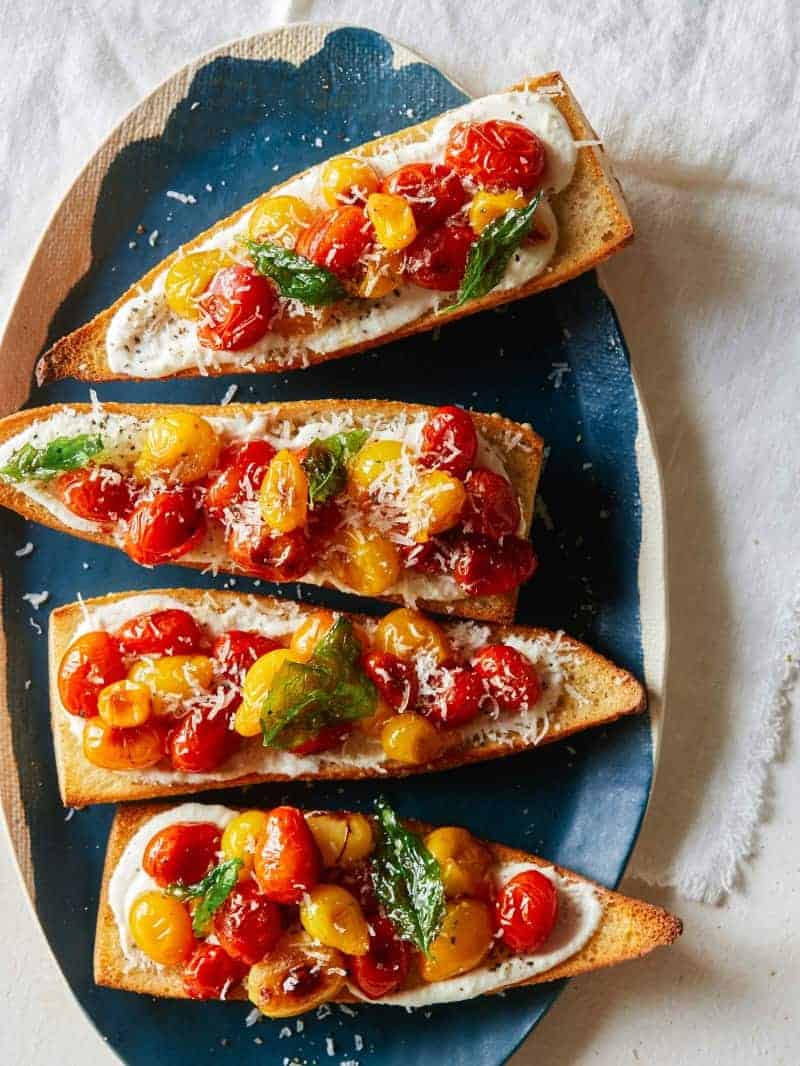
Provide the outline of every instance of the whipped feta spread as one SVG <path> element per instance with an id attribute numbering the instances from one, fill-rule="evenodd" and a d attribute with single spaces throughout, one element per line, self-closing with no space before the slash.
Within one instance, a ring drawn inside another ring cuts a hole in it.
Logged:
<path id="1" fill-rule="evenodd" d="M 188 783 L 195 787 L 238 779 L 249 774 L 297 776 L 318 774 L 321 770 L 333 770 L 342 775 L 365 769 L 380 772 L 387 759 L 379 740 L 356 730 L 337 748 L 321 753 L 302 756 L 262 746 L 258 738 L 251 738 L 220 768 L 210 773 L 188 773 L 157 767 L 124 772 L 132 782 L 154 785 Z M 288 601 L 267 611 L 255 597 L 243 596 L 224 604 L 207 594 L 199 604 L 189 605 L 164 593 L 143 593 L 105 604 L 85 606 L 85 614 L 72 639 L 92 630 L 113 631 L 138 614 L 170 608 L 189 610 L 213 637 L 231 629 L 252 630 L 276 639 L 289 638 L 305 616 L 298 606 Z M 530 658 L 541 680 L 541 697 L 534 707 L 512 714 L 499 715 L 489 709 L 467 724 L 447 731 L 455 746 L 467 749 L 489 743 L 508 743 L 518 738 L 535 745 L 547 732 L 565 686 L 564 676 L 571 652 L 562 646 L 560 633 L 529 639 L 509 635 L 504 641 Z M 490 627 L 466 621 L 444 625 L 455 652 L 466 657 L 490 640 Z M 61 710 L 75 739 L 80 743 L 85 720 Z"/>
<path id="2" fill-rule="evenodd" d="M 178 317 L 167 305 L 164 293 L 166 269 L 118 308 L 107 329 L 106 350 L 109 367 L 114 374 L 154 379 L 187 370 L 207 371 L 218 365 L 236 363 L 243 369 L 255 369 L 268 362 L 288 367 L 305 364 L 310 354 L 320 355 L 379 339 L 452 302 L 452 294 L 425 289 L 408 282 L 392 293 L 376 301 L 343 301 L 332 316 L 323 316 L 307 330 L 289 335 L 274 329 L 247 350 L 220 353 L 199 344 L 195 322 Z M 367 159 L 382 177 L 409 163 L 441 160 L 451 130 L 458 122 L 496 119 L 519 122 L 534 132 L 546 146 L 545 193 L 554 194 L 571 182 L 578 151 L 566 121 L 550 99 L 528 90 L 486 96 L 442 116 L 423 139 L 411 134 L 388 145 Z M 545 199 L 536 211 L 536 220 L 548 232 L 545 241 L 524 245 L 515 253 L 495 291 L 515 289 L 545 271 L 559 239 L 556 218 Z M 246 234 L 251 208 L 191 248 L 191 252 L 217 249 L 227 251 L 233 258 L 245 261 L 238 238 Z M 320 190 L 321 164 L 279 187 L 278 192 L 298 197 L 317 207 L 325 207 Z M 295 302 L 280 297 L 279 317 L 297 315 Z"/>
<path id="3" fill-rule="evenodd" d="M 376 1001 L 391 1006 L 420 1007 L 469 999 L 524 981 L 549 970 L 570 958 L 586 945 L 599 926 L 603 913 L 603 907 L 596 891 L 590 883 L 561 875 L 554 867 L 514 862 L 497 864 L 491 873 L 498 886 L 526 870 L 535 869 L 551 880 L 558 892 L 559 915 L 555 926 L 546 943 L 536 952 L 517 955 L 509 955 L 498 945 L 481 965 L 469 972 L 454 978 L 429 984 L 421 983 Z M 190 802 L 155 815 L 141 826 L 127 844 L 110 879 L 107 898 L 115 919 L 121 948 L 129 970 L 160 968 L 135 946 L 130 935 L 128 917 L 133 902 L 143 892 L 159 888 L 142 868 L 142 858 L 148 842 L 155 833 L 176 822 L 195 821 L 211 822 L 224 829 L 237 812 L 220 805 L 208 805 Z M 359 999 L 364 999 L 357 986 L 348 982 L 348 990 Z"/>

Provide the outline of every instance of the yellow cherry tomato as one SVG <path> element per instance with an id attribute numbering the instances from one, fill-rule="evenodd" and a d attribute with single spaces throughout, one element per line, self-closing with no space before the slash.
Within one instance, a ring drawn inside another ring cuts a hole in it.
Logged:
<path id="1" fill-rule="evenodd" d="M 359 813 L 312 812 L 306 815 L 306 820 L 320 852 L 325 867 L 344 866 L 364 859 L 373 852 L 375 840 L 373 827 L 370 819 Z"/>
<path id="2" fill-rule="evenodd" d="M 320 609 L 306 616 L 304 620 L 293 634 L 290 643 L 290 650 L 297 661 L 309 661 L 318 643 L 330 630 L 334 624 L 336 619 L 333 612 L 325 609 Z"/>
<path id="3" fill-rule="evenodd" d="M 200 690 L 209 689 L 213 678 L 214 662 L 206 655 L 173 655 L 158 657 L 144 657 L 137 660 L 129 667 L 128 680 L 144 686 L 150 691 L 153 711 L 158 715 L 169 713 L 177 704 Z"/>
<path id="4" fill-rule="evenodd" d="M 419 962 L 420 976 L 427 982 L 441 981 L 472 970 L 482 962 L 492 947 L 494 936 L 493 922 L 489 906 L 481 900 L 466 898 L 447 904 L 440 931 L 430 947 L 429 954 L 421 956 Z"/>
<path id="5" fill-rule="evenodd" d="M 303 200 L 297 197 L 285 195 L 265 196 L 258 202 L 251 215 L 248 225 L 248 237 L 254 241 L 269 240 L 293 248 L 300 233 L 311 224 L 315 216 L 315 210 Z"/>
<path id="6" fill-rule="evenodd" d="M 242 736 L 258 736 L 261 731 L 261 715 L 263 704 L 272 686 L 275 676 L 285 662 L 300 662 L 290 649 L 279 648 L 267 653 L 255 661 L 246 674 L 242 687 L 242 701 L 234 717 L 234 730 Z"/>
<path id="7" fill-rule="evenodd" d="M 225 859 L 240 859 L 243 864 L 240 870 L 240 879 L 249 875 L 252 868 L 255 849 L 267 826 L 267 814 L 260 810 L 250 810 L 237 815 L 227 825 L 222 835 L 220 849 Z"/>
<path id="8" fill-rule="evenodd" d="M 424 716 L 414 713 L 396 714 L 386 722 L 381 732 L 381 745 L 386 756 L 391 760 L 410 765 L 415 765 L 431 762 L 440 755 L 443 749 L 443 741 L 437 729 Z"/>
<path id="9" fill-rule="evenodd" d="M 186 412 L 175 411 L 151 420 L 146 432 L 142 450 L 135 465 L 135 474 L 143 481 L 154 475 L 161 475 L 171 484 L 185 484 L 201 480 L 216 466 L 221 449 L 221 441 L 212 426 L 203 418 Z"/>
<path id="10" fill-rule="evenodd" d="M 367 198 L 366 213 L 374 228 L 377 241 L 389 251 L 400 251 L 413 242 L 417 235 L 417 229 L 412 209 L 407 200 L 403 196 L 381 193 L 374 193 Z"/>
<path id="11" fill-rule="evenodd" d="M 274 1018 L 290 1017 L 312 1010 L 323 1003 L 333 999 L 344 989 L 346 977 L 346 960 L 338 950 L 315 943 L 304 930 L 294 930 L 285 934 L 265 959 L 251 967 L 246 982 L 249 1000 L 266 1016 Z"/>
<path id="12" fill-rule="evenodd" d="M 259 496 L 260 510 L 265 521 L 275 532 L 286 533 L 305 526 L 307 520 L 308 504 L 308 483 L 306 475 L 296 454 L 284 448 L 272 458 L 261 486 Z"/>
<path id="13" fill-rule="evenodd" d="M 416 542 L 423 543 L 435 535 L 442 533 L 456 525 L 466 501 L 466 491 L 464 485 L 459 479 L 444 471 L 434 470 L 422 475 L 409 492 L 407 499 L 407 512 L 410 530 Z"/>
<path id="14" fill-rule="evenodd" d="M 398 465 L 407 453 L 400 441 L 392 440 L 376 440 L 367 443 L 360 449 L 351 462 L 349 472 L 349 482 L 351 490 L 357 494 L 368 494 L 376 481 L 386 475 L 390 477 L 399 469 Z"/>
<path id="15" fill-rule="evenodd" d="M 369 949 L 369 933 L 365 916 L 356 898 L 344 888 L 331 884 L 318 884 L 306 896 L 300 906 L 299 915 L 301 924 L 309 935 L 324 945 L 338 950 L 352 956 L 365 955 Z"/>
<path id="16" fill-rule="evenodd" d="M 190 915 L 186 905 L 175 898 L 156 891 L 146 891 L 135 898 L 129 914 L 129 928 L 134 942 L 150 959 L 162 965 L 173 966 L 184 962 L 193 951 L 195 944 Z"/>
<path id="17" fill-rule="evenodd" d="M 181 318 L 198 319 L 200 311 L 197 301 L 206 289 L 217 272 L 224 267 L 230 265 L 233 261 L 229 254 L 217 249 L 190 253 L 176 260 L 168 270 L 165 280 L 165 296 L 168 306 Z"/>
<path id="18" fill-rule="evenodd" d="M 371 299 L 379 299 L 387 295 L 399 286 L 402 280 L 403 257 L 398 254 L 376 246 L 374 250 L 369 252 L 363 257 L 364 267 L 357 284 L 357 295 L 362 298 Z"/>
<path id="19" fill-rule="evenodd" d="M 141 725 L 150 717 L 152 709 L 151 693 L 146 685 L 128 680 L 121 680 L 108 685 L 98 694 L 98 715 L 109 726 L 117 728 L 128 728 Z"/>
<path id="20" fill-rule="evenodd" d="M 321 191 L 326 204 L 331 208 L 363 201 L 378 189 L 380 180 L 372 166 L 364 160 L 358 157 L 345 155 L 332 158 L 323 165 L 321 176 Z"/>
<path id="21" fill-rule="evenodd" d="M 465 829 L 457 827 L 440 827 L 425 836 L 425 845 L 439 864 L 445 891 L 448 897 L 470 896 L 480 898 L 486 898 L 488 886 L 488 872 L 493 860 L 488 850 Z"/>
<path id="22" fill-rule="evenodd" d="M 161 730 L 151 720 L 141 725 L 124 728 L 114 728 L 108 725 L 99 717 L 85 719 L 82 740 L 83 752 L 87 760 L 100 768 L 119 771 L 136 770 L 156 765 L 164 757 L 164 742 Z"/>
<path id="23" fill-rule="evenodd" d="M 469 222 L 474 232 L 479 235 L 486 226 L 503 215 L 509 210 L 523 208 L 527 202 L 526 198 L 517 190 L 511 190 L 495 193 L 480 189 L 475 195 L 469 207 Z"/>
<path id="24" fill-rule="evenodd" d="M 412 608 L 399 608 L 388 613 L 378 624 L 373 634 L 372 643 L 376 650 L 387 652 L 401 659 L 408 660 L 421 653 L 430 654 L 434 656 L 438 665 L 442 664 L 452 655 L 450 643 L 442 628 L 432 619 Z"/>
<path id="25" fill-rule="evenodd" d="M 376 530 L 348 527 L 337 539 L 332 548 L 330 564 L 335 576 L 344 584 L 353 590 L 366 595 L 378 596 L 391 588 L 399 580 L 401 566 L 398 550 L 391 540 Z"/>

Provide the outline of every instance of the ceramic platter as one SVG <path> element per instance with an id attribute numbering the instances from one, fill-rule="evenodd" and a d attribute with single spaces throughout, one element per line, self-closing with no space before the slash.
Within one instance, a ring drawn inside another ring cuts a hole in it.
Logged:
<path id="1" fill-rule="evenodd" d="M 651 790 L 659 730 L 666 646 L 660 489 L 652 444 L 617 320 L 593 273 L 553 291 L 363 355 L 287 375 L 101 385 L 100 400 L 218 402 L 233 383 L 242 402 L 332 397 L 373 397 L 470 406 L 532 423 L 549 446 L 533 534 L 541 567 L 521 598 L 518 621 L 567 629 L 647 680 L 651 712 L 536 752 L 459 771 L 385 784 L 385 793 L 404 815 L 467 825 L 477 833 L 540 853 L 611 886 L 618 884 L 635 841 Z M 0 394 L 6 410 L 24 403 L 37 351 L 100 310 L 174 248 L 282 178 L 360 142 L 430 117 L 467 99 L 444 74 L 374 32 L 353 28 L 300 25 L 235 43 L 192 64 L 162 86 L 127 118 L 84 171 L 52 220 L 10 319 L 0 356 Z M 48 719 L 46 629 L 48 609 L 82 595 L 170 585 L 221 587 L 226 580 L 178 568 L 140 569 L 119 552 L 82 543 L 4 513 L 0 530 L 4 566 L 3 621 L 7 653 L 6 702 L 0 733 L 3 801 L 14 847 L 39 921 L 72 991 L 110 1046 L 129 1064 L 282 1063 L 286 1055 L 304 1061 L 396 1066 L 439 1061 L 445 1047 L 450 1066 L 487 1066 L 503 1062 L 552 1004 L 560 987 L 542 986 L 417 1013 L 374 1007 L 306 1019 L 303 1033 L 279 1041 L 280 1021 L 246 1027 L 247 1004 L 165 1002 L 93 986 L 92 947 L 98 891 L 111 807 L 66 815 L 59 802 Z M 249 789 L 246 803 L 370 807 L 374 782 L 324 786 L 262 786 Z M 69 381 L 30 391 L 29 405 L 88 399 L 87 385 Z M 22 595 L 47 588 L 48 603 L 35 611 Z M 167 197 L 168 189 L 193 194 L 196 204 Z M 24 559 L 13 554 L 29 540 L 36 549 Z M 319 592 L 317 600 L 340 605 L 345 601 Z"/>

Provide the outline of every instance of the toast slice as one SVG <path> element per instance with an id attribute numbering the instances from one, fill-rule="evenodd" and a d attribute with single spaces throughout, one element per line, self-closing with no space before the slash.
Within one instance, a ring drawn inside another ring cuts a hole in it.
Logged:
<path id="1" fill-rule="evenodd" d="M 133 416 L 144 421 L 172 412 L 184 412 L 209 418 L 244 419 L 263 418 L 267 429 L 294 432 L 307 423 L 349 415 L 357 426 L 401 417 L 409 421 L 435 411 L 433 407 L 390 401 L 364 400 L 322 400 L 264 404 L 195 405 L 133 404 L 106 403 L 98 407 L 87 404 L 53 405 L 21 411 L 0 420 L 0 447 L 36 423 L 68 411 L 74 412 L 91 427 L 90 420 L 100 412 Z M 535 495 L 542 464 L 543 442 L 530 426 L 516 423 L 495 414 L 469 412 L 479 434 L 500 457 L 518 498 L 525 537 L 530 534 Z M 0 504 L 32 520 L 53 528 L 105 546 L 118 546 L 113 534 L 100 528 L 74 528 L 16 484 L 0 478 Z M 514 591 L 503 595 L 463 597 L 455 599 L 419 599 L 418 606 L 431 611 L 496 622 L 507 622 L 513 619 L 518 593 Z M 176 564 L 204 570 L 244 573 L 228 556 L 220 539 L 209 537 L 207 549 L 175 560 Z M 323 572 L 321 584 L 327 587 L 338 587 Z M 400 594 L 379 597 L 390 602 L 403 602 Z"/>
<path id="2" fill-rule="evenodd" d="M 644 956 L 656 948 L 672 944 L 683 933 L 680 919 L 661 908 L 613 891 L 531 854 L 501 844 L 486 842 L 496 862 L 521 863 L 554 868 L 558 874 L 570 880 L 593 886 L 602 907 L 602 918 L 590 940 L 575 954 L 549 969 L 525 980 L 493 989 L 493 994 L 514 987 L 521 987 L 575 976 Z M 123 852 L 138 829 L 169 805 L 157 804 L 128 806 L 117 811 L 110 833 L 103 875 L 96 931 L 94 959 L 94 979 L 98 985 L 160 997 L 187 999 L 179 971 L 175 968 L 136 968 L 130 965 L 122 950 L 114 915 L 109 902 L 109 882 Z M 231 989 L 227 998 L 239 1000 L 248 998 L 240 983 Z M 423 833 L 432 828 L 421 823 L 406 821 L 408 827 Z M 338 1002 L 359 1002 L 355 996 L 347 991 Z"/>
<path id="3" fill-rule="evenodd" d="M 558 108 L 578 145 L 577 162 L 570 184 L 548 199 L 559 227 L 558 244 L 545 270 L 516 288 L 493 291 L 453 311 L 428 311 L 399 328 L 345 343 L 321 352 L 301 343 L 299 337 L 290 337 L 286 345 L 244 362 L 225 353 L 203 369 L 203 374 L 222 375 L 247 369 L 264 372 L 283 372 L 372 349 L 377 345 L 431 329 L 463 317 L 559 285 L 592 268 L 625 246 L 633 237 L 633 225 L 617 181 L 612 173 L 604 149 L 571 91 L 558 71 L 523 81 L 508 91 L 539 91 Z M 117 310 L 134 296 L 149 289 L 177 257 L 195 250 L 209 238 L 246 216 L 257 201 L 253 201 L 164 259 L 108 308 L 82 327 L 57 342 L 40 360 L 36 371 L 39 384 L 69 376 L 90 381 L 138 379 L 133 374 L 115 373 L 109 364 L 106 345 L 107 330 Z M 362 145 L 355 152 L 368 159 L 388 147 L 424 139 L 436 119 Z M 201 370 L 194 365 L 188 369 L 151 375 L 163 378 L 197 376 Z M 282 183 L 269 191 L 277 195 L 287 183 Z"/>
<path id="4" fill-rule="evenodd" d="M 61 659 L 86 619 L 112 604 L 121 609 L 130 600 L 127 613 L 115 611 L 116 616 L 128 618 L 152 608 L 152 597 L 169 599 L 169 606 L 185 607 L 202 622 L 209 612 L 223 613 L 230 608 L 248 606 L 269 616 L 288 617 L 287 634 L 315 607 L 306 604 L 217 590 L 169 589 L 145 593 L 120 593 L 61 606 L 51 613 L 49 627 L 49 660 L 52 728 L 60 790 L 65 805 L 78 808 L 95 803 L 119 802 L 190 793 L 199 790 L 221 789 L 267 781 L 299 779 L 364 779 L 438 771 L 509 755 L 563 739 L 587 728 L 609 724 L 617 719 L 643 710 L 646 704 L 645 690 L 634 677 L 585 645 L 569 637 L 538 628 L 522 626 L 480 626 L 481 644 L 509 637 L 556 642 L 562 676 L 557 699 L 534 738 L 514 732 L 513 716 L 508 717 L 508 729 L 499 737 L 481 738 L 470 745 L 456 743 L 433 762 L 410 766 L 392 761 L 368 766 L 352 764 L 334 765 L 321 760 L 317 767 L 292 774 L 252 772 L 220 779 L 208 774 L 181 774 L 159 770 L 158 780 L 127 771 L 109 771 L 90 764 L 83 754 L 79 729 L 83 721 L 65 711 L 58 694 L 58 670 Z M 465 623 L 443 623 L 444 631 L 457 632 Z M 355 622 L 369 622 L 365 615 L 349 615 Z M 247 743 L 258 744 L 260 738 L 252 738 Z"/>

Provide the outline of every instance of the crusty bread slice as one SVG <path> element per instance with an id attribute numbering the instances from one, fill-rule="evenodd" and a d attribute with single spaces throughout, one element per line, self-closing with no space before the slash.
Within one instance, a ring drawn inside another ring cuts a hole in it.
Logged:
<path id="1" fill-rule="evenodd" d="M 655 948 L 671 944 L 682 934 L 681 920 L 661 908 L 610 890 L 589 881 L 594 885 L 604 909 L 601 923 L 589 942 L 573 956 L 554 967 L 512 987 L 518 987 L 571 977 L 646 955 Z M 134 969 L 127 964 L 120 945 L 115 919 L 108 900 L 109 880 L 128 842 L 142 824 L 170 805 L 158 804 L 125 807 L 117 812 L 110 833 L 103 876 L 96 933 L 94 960 L 94 977 L 97 984 L 118 989 L 169 998 L 187 998 L 179 971 L 175 969 Z M 545 866 L 554 865 L 536 856 L 501 844 L 488 843 L 495 860 L 503 862 L 522 862 Z M 243 986 L 236 985 L 227 998 L 239 1000 L 247 998 Z M 585 883 L 589 880 L 558 866 L 554 868 L 562 875 Z M 431 828 L 420 823 L 406 822 L 413 828 L 424 832 Z M 349 992 L 340 1001 L 358 1002 Z"/>
<path id="2" fill-rule="evenodd" d="M 300 347 L 296 337 L 292 342 L 293 362 L 287 364 L 287 352 L 279 348 L 277 356 L 267 356 L 247 368 L 265 372 L 283 372 L 292 368 L 311 365 L 374 348 L 374 346 L 431 329 L 463 317 L 559 285 L 592 268 L 625 246 L 633 237 L 633 225 L 617 181 L 613 175 L 604 150 L 572 92 L 557 71 L 521 82 L 512 90 L 543 90 L 562 114 L 579 146 L 576 168 L 570 185 L 549 199 L 559 225 L 559 242 L 546 270 L 519 288 L 492 292 L 453 311 L 441 313 L 429 312 L 396 331 L 323 353 Z M 107 329 L 118 308 L 139 290 L 149 288 L 157 277 L 179 255 L 190 251 L 215 232 L 241 218 L 253 205 L 253 201 L 164 259 L 109 307 L 83 326 L 59 341 L 41 359 L 36 370 L 39 383 L 66 377 L 96 381 L 132 378 L 114 374 L 107 363 L 105 340 Z M 432 120 L 365 144 L 356 151 L 368 158 L 393 142 L 423 139 L 437 119 Z M 233 361 L 208 368 L 204 373 L 218 375 L 239 372 L 243 364 Z M 191 377 L 200 374 L 195 367 L 166 377 Z M 283 183 L 269 190 L 277 194 Z"/>
<path id="3" fill-rule="evenodd" d="M 183 411 L 202 416 L 251 417 L 257 414 L 265 416 L 271 425 L 288 424 L 294 428 L 311 421 L 344 412 L 351 412 L 356 419 L 375 417 L 389 418 L 404 414 L 410 418 L 423 412 L 432 412 L 435 407 L 391 401 L 365 400 L 321 400 L 265 404 L 198 405 L 128 404 L 108 403 L 103 405 L 104 410 L 150 419 L 172 411 Z M 542 464 L 543 442 L 529 425 L 515 423 L 499 415 L 470 412 L 478 432 L 502 456 L 506 470 L 519 499 L 526 535 L 530 532 L 535 495 Z M 507 622 L 513 619 L 517 596 L 517 591 L 509 594 L 479 597 L 467 597 L 451 601 L 420 601 L 421 608 L 442 613 L 490 621 Z M 85 532 L 70 528 L 12 483 L 0 480 L 0 504 L 47 526 L 99 544 L 116 546 L 112 534 L 105 532 Z M 0 445 L 32 424 L 68 407 L 73 410 L 90 414 L 94 409 L 90 403 L 46 406 L 21 411 L 0 420 Z M 217 570 L 233 573 L 241 572 L 226 556 L 218 560 Z M 178 559 L 177 564 L 199 569 L 205 569 L 205 564 Z M 381 597 L 392 602 L 400 602 L 397 597 Z"/>
<path id="4" fill-rule="evenodd" d="M 199 789 L 229 788 L 270 780 L 287 780 L 286 776 L 253 774 L 223 781 L 192 781 L 191 777 L 169 783 L 137 782 L 130 773 L 104 770 L 89 763 L 83 754 L 80 741 L 71 728 L 72 719 L 59 700 L 57 678 L 59 664 L 87 610 L 140 594 L 120 593 L 63 606 L 51 612 L 49 634 L 51 717 L 59 782 L 63 800 L 66 806 L 81 807 L 94 803 L 119 802 L 190 793 Z M 564 683 L 558 703 L 551 713 L 539 744 L 551 743 L 593 726 L 606 725 L 623 716 L 641 711 L 647 704 L 644 689 L 634 677 L 582 643 L 562 635 L 560 647 L 564 653 Z M 412 767 L 397 763 L 385 763 L 380 770 L 323 768 L 311 776 L 315 779 L 384 777 L 438 771 L 517 753 L 533 746 L 530 741 L 518 736 L 503 742 L 487 742 L 469 749 L 451 750 L 432 762 Z M 279 611 L 285 602 L 269 597 L 250 597 L 241 593 L 168 588 L 161 593 L 186 604 L 189 609 L 205 602 L 225 608 L 243 600 L 253 602 L 265 612 Z M 492 636 L 500 639 L 511 633 L 532 638 L 548 634 L 544 629 L 521 626 L 492 627 Z M 295 606 L 302 612 L 312 612 L 315 607 L 298 602 Z"/>

